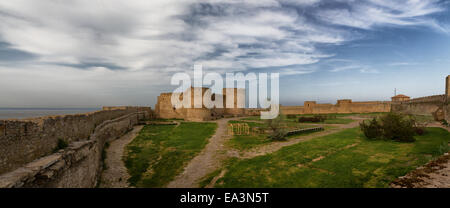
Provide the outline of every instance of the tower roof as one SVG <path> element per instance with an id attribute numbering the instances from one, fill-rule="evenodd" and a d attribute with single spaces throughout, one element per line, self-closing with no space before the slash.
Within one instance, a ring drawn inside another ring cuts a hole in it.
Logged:
<path id="1" fill-rule="evenodd" d="M 400 95 L 397 95 L 391 98 L 410 98 L 410 97 L 402 94 L 398 94 Z"/>

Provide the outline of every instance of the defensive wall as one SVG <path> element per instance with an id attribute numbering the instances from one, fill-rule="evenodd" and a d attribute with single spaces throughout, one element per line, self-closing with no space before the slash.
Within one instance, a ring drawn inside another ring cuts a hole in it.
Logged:
<path id="1" fill-rule="evenodd" d="M 450 109 L 449 105 L 450 99 L 450 76 L 446 76 L 446 83 L 445 94 L 441 95 L 428 96 L 412 99 L 407 101 L 395 102 L 392 103 L 392 112 L 398 112 L 416 115 L 433 115 L 435 119 L 439 121 L 444 119 L 450 122 Z"/>
<path id="2" fill-rule="evenodd" d="M 319 104 L 314 101 L 306 101 L 303 106 L 281 106 L 280 109 L 282 114 L 295 114 L 299 115 L 304 114 L 320 114 L 343 113 L 360 113 L 383 112 L 389 112 L 391 108 L 391 102 L 387 101 L 359 102 L 354 102 L 348 99 L 343 100 L 338 100 L 336 105 L 330 104 Z"/>
<path id="3" fill-rule="evenodd" d="M 440 120 L 444 119 L 444 106 L 446 99 L 445 95 L 435 95 L 433 96 L 429 96 L 412 99 L 407 101 L 397 102 L 392 102 L 392 112 L 399 112 L 408 114 L 419 115 L 434 115 L 436 120 Z"/>
<path id="4" fill-rule="evenodd" d="M 151 118 L 153 114 L 151 108 L 147 107 L 104 107 L 103 110 L 84 114 L 80 114 L 57 116 L 50 116 L 28 119 L 12 120 L 0 120 L 0 187 L 94 187 L 102 170 L 102 153 L 105 143 L 121 136 L 128 131 L 141 120 Z M 67 148 L 61 150 L 57 149 L 59 139 L 69 144 Z"/>
<path id="5" fill-rule="evenodd" d="M 450 75 L 446 77 L 446 94 L 446 100 L 444 106 L 444 116 L 446 120 L 446 121 L 450 123 Z"/>

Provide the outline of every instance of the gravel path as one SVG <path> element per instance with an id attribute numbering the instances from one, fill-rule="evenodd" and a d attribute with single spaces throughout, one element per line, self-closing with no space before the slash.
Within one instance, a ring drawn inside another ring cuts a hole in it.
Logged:
<path id="1" fill-rule="evenodd" d="M 136 137 L 143 127 L 142 125 L 138 126 L 135 126 L 132 131 L 129 132 L 120 138 L 112 141 L 106 151 L 106 160 L 105 158 L 106 170 L 102 172 L 100 187 L 103 188 L 120 188 L 129 187 L 127 180 L 130 177 L 128 173 L 124 163 L 122 159 L 124 154 L 124 150 L 127 145 Z"/>
<path id="2" fill-rule="evenodd" d="M 218 127 L 215 134 L 209 139 L 209 142 L 199 155 L 192 159 L 185 168 L 183 172 L 179 175 L 171 182 L 169 183 L 167 187 L 174 188 L 191 188 L 198 187 L 198 181 L 208 174 L 214 171 L 222 166 L 222 162 L 227 156 L 225 152 L 225 141 L 231 137 L 227 135 L 227 125 L 228 121 L 232 120 L 236 120 L 236 118 L 228 118 L 226 119 L 221 119 L 217 121 Z"/>

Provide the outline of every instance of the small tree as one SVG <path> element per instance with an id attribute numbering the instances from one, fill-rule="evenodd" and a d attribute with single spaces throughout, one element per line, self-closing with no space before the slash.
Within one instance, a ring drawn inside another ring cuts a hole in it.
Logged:
<path id="1" fill-rule="evenodd" d="M 273 119 L 268 119 L 267 121 L 267 125 L 271 132 L 268 136 L 271 139 L 276 141 L 280 141 L 285 140 L 285 137 L 287 133 L 283 127 L 284 116 L 280 113 L 280 114 L 277 118 Z"/>
<path id="2" fill-rule="evenodd" d="M 364 134 L 367 138 L 372 139 L 380 138 L 383 136 L 383 132 L 381 124 L 378 122 L 376 118 L 373 118 L 372 120 L 367 123 L 364 121 L 360 123 L 360 127 Z"/>
<path id="3" fill-rule="evenodd" d="M 380 118 L 383 126 L 383 136 L 387 139 L 399 141 L 410 142 L 414 141 L 416 140 L 412 137 L 415 135 L 415 120 L 411 117 L 407 117 L 401 114 L 395 113 L 389 113 Z"/>
<path id="4" fill-rule="evenodd" d="M 367 125 L 365 122 L 360 123 L 360 127 L 363 132 L 367 138 L 372 139 L 385 139 L 398 141 L 405 142 L 411 142 L 415 141 L 414 136 L 415 134 L 419 134 L 419 135 L 424 133 L 424 129 L 422 126 L 418 125 L 414 117 L 409 116 L 405 116 L 401 114 L 393 113 L 388 113 L 377 120 L 376 118 L 372 119 Z"/>

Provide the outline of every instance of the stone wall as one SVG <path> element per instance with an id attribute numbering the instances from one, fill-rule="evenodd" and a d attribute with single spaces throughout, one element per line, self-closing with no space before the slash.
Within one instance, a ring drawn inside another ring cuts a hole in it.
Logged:
<path id="1" fill-rule="evenodd" d="M 88 141 L 97 127 L 106 121 L 114 119 L 126 115 L 139 112 L 145 109 L 146 115 L 149 117 L 150 108 L 134 108 L 130 107 L 123 109 L 105 110 L 82 114 L 58 116 L 50 116 L 30 119 L 12 120 L 0 120 L 0 174 L 13 170 L 41 157 L 51 154 L 56 147 L 59 139 L 63 140 L 69 143 L 80 141 Z"/>
<path id="2" fill-rule="evenodd" d="M 149 117 L 148 111 L 140 111 L 138 112 L 132 112 L 123 116 L 110 120 L 105 121 L 96 127 L 88 140 L 71 142 L 68 148 L 38 159 L 10 172 L 0 175 L 0 188 L 23 187 L 95 187 L 102 170 L 102 152 L 106 142 L 116 139 L 124 134 L 128 131 L 141 120 Z"/>
<path id="3" fill-rule="evenodd" d="M 444 107 L 444 115 L 447 122 L 450 122 L 450 75 L 446 77 L 446 92 L 445 96 L 446 94 L 445 99 L 446 99 Z"/>
<path id="4" fill-rule="evenodd" d="M 338 100 L 337 105 L 329 104 L 318 104 L 314 101 L 308 101 L 304 102 L 304 106 L 281 106 L 280 109 L 282 114 L 319 114 L 342 113 L 360 113 L 383 112 L 389 112 L 391 108 L 391 102 L 353 102 L 350 100 L 346 99 L 344 100 Z"/>
<path id="5" fill-rule="evenodd" d="M 440 120 L 444 119 L 444 104 L 446 99 L 444 95 L 436 95 L 434 96 L 429 96 L 418 98 L 412 99 L 408 101 L 396 102 L 392 102 L 392 111 L 397 112 L 416 115 L 434 115 L 436 120 Z"/>
<path id="6" fill-rule="evenodd" d="M 194 104 L 195 96 L 194 90 L 199 88 L 189 88 L 191 96 L 191 108 L 180 108 L 176 109 L 172 103 L 171 100 L 172 93 L 161 93 L 158 97 L 157 102 L 155 106 L 155 113 L 157 117 L 165 119 L 184 119 L 188 121 L 203 121 L 212 120 L 224 117 L 231 116 L 238 116 L 245 115 L 245 109 L 237 106 L 238 97 L 243 100 L 243 103 L 245 103 L 245 89 L 229 89 L 231 94 L 233 92 L 234 102 L 234 108 L 209 109 L 204 106 L 201 108 L 194 108 Z M 227 89 L 222 89 L 223 102 L 223 106 L 226 107 Z M 207 92 L 208 88 L 200 88 L 202 92 L 200 99 L 203 100 L 203 95 Z M 183 100 L 183 95 L 180 95 L 180 100 Z"/>

